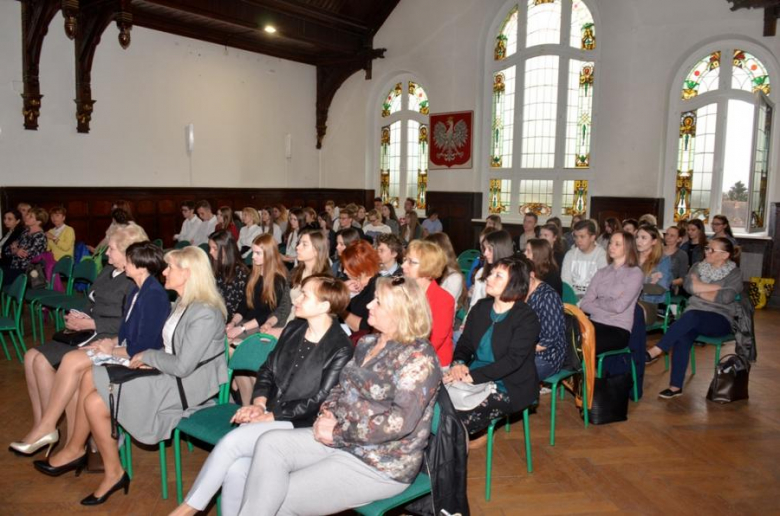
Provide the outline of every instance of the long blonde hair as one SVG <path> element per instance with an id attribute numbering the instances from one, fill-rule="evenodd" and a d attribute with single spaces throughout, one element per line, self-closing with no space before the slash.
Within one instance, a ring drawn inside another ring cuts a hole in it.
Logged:
<path id="1" fill-rule="evenodd" d="M 185 307 L 195 303 L 202 303 L 218 309 L 226 319 L 227 313 L 224 301 L 217 287 L 209 258 L 204 250 L 193 246 L 188 246 L 181 249 L 170 251 L 165 256 L 166 263 L 174 265 L 179 268 L 189 270 L 190 275 L 185 286 L 183 295 L 180 300 L 180 304 Z"/>
<path id="2" fill-rule="evenodd" d="M 253 263 L 249 279 L 246 286 L 246 297 L 247 305 L 250 309 L 254 309 L 254 290 L 261 277 L 263 278 L 263 284 L 261 298 L 272 310 L 276 308 L 277 304 L 275 285 L 277 276 L 286 281 L 286 269 L 281 258 L 276 242 L 271 234 L 267 233 L 257 236 L 251 244 L 260 248 L 263 255 L 263 265 L 259 266 Z"/>
<path id="3" fill-rule="evenodd" d="M 645 276 L 649 276 L 660 262 L 664 255 L 663 250 L 663 239 L 658 230 L 655 226 L 643 225 L 639 227 L 638 231 L 644 231 L 652 238 L 653 242 L 652 246 L 646 260 L 640 266 Z"/>

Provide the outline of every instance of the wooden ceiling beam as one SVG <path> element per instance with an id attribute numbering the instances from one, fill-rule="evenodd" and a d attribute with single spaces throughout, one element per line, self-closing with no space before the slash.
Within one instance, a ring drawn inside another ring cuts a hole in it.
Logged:
<path id="1" fill-rule="evenodd" d="M 320 24 L 332 30 L 344 31 L 363 36 L 369 35 L 373 32 L 371 27 L 359 21 L 350 19 L 332 12 L 320 9 L 297 2 L 293 1 L 269 0 L 239 0 L 243 3 L 293 17 Z"/>

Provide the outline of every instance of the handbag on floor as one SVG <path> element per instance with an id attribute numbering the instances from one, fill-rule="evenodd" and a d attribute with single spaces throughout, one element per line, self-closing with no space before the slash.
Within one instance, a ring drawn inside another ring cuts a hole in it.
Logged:
<path id="1" fill-rule="evenodd" d="M 709 388 L 706 396 L 707 400 L 719 403 L 728 403 L 749 398 L 748 390 L 750 366 L 749 362 L 743 357 L 735 354 L 730 354 L 721 358 L 715 369 L 715 374 Z"/>
<path id="2" fill-rule="evenodd" d="M 594 379 L 594 390 L 592 406 L 589 411 L 589 422 L 598 425 L 627 420 L 627 416 L 629 400 L 629 394 L 633 385 L 633 381 L 630 373 L 626 373 L 607 377 L 597 378 Z"/>

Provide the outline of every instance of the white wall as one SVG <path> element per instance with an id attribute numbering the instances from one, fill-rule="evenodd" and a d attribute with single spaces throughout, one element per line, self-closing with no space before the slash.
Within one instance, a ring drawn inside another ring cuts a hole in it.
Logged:
<path id="1" fill-rule="evenodd" d="M 43 97 L 38 131 L 23 130 L 20 3 L 6 0 L 0 2 L 0 184 L 4 186 L 48 185 L 282 187 L 318 186 L 319 155 L 315 147 L 315 67 L 232 49 L 136 27 L 132 30 L 132 43 L 126 51 L 118 45 L 116 24 L 108 26 L 98 47 L 92 68 L 92 92 L 96 102 L 89 135 L 76 133 L 73 43 L 64 36 L 61 14 L 55 16 L 43 45 L 40 67 L 40 78 Z M 190 161 L 185 144 L 185 125 L 195 124 L 195 148 Z M 285 160 L 284 135 L 293 135 L 293 157 Z"/>
<path id="2" fill-rule="evenodd" d="M 595 118 L 593 160 L 597 178 L 592 181 L 591 195 L 639 196 L 650 197 L 661 196 L 670 84 L 674 73 L 691 51 L 708 40 L 737 36 L 765 46 L 777 58 L 780 54 L 780 37 L 762 38 L 763 11 L 730 11 L 727 2 L 704 0 L 589 0 L 601 17 L 597 33 L 600 56 L 596 90 L 598 111 Z M 345 186 L 363 178 L 367 188 L 377 188 L 377 164 L 367 159 L 362 151 L 378 140 L 375 129 L 379 101 L 386 93 L 387 82 L 398 72 L 415 73 L 427 89 L 433 112 L 475 110 L 475 124 L 481 121 L 481 84 L 484 67 L 483 58 L 489 27 L 495 17 L 510 6 L 505 0 L 480 0 L 414 1 L 406 0 L 400 3 L 375 38 L 375 46 L 388 48 L 386 59 L 374 61 L 374 81 L 366 82 L 361 72 L 350 78 L 337 94 L 331 108 L 328 133 L 322 153 L 323 186 Z M 475 169 L 451 171 L 432 170 L 429 177 L 429 189 L 435 191 L 473 191 L 479 189 L 479 177 L 488 162 L 484 127 L 476 126 Z M 780 181 L 774 179 L 769 200 L 780 201 Z M 776 80 L 775 92 L 780 92 L 779 76 Z"/>

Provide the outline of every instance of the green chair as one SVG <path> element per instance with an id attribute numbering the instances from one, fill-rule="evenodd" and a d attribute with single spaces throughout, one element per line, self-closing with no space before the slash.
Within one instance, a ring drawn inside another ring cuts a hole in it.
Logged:
<path id="1" fill-rule="evenodd" d="M 716 346 L 716 350 L 714 363 L 716 368 L 720 360 L 722 345 L 727 342 L 735 341 L 735 335 L 730 333 L 724 336 L 715 337 L 711 337 L 700 335 L 695 339 L 695 342 L 712 345 Z M 695 375 L 695 347 L 692 347 L 692 371 Z"/>
<path id="2" fill-rule="evenodd" d="M 636 369 L 632 356 L 631 349 L 627 347 L 619 350 L 609 351 L 602 353 L 596 355 L 597 361 L 597 378 L 602 378 L 602 368 L 603 360 L 608 357 L 626 354 L 629 355 L 629 360 L 631 368 L 633 383 L 633 398 L 635 402 L 639 402 Z"/>
<path id="3" fill-rule="evenodd" d="M 64 292 L 54 290 L 55 277 L 59 276 L 65 280 L 65 295 L 71 295 L 73 286 L 73 258 L 70 256 L 64 256 L 54 266 L 51 277 L 45 289 L 28 290 L 25 295 L 25 301 L 29 304 L 31 323 L 33 334 L 33 342 L 38 338 L 42 344 L 44 340 L 42 310 L 40 310 L 40 314 L 36 322 L 36 313 L 39 310 L 38 305 L 42 299 L 49 297 L 62 296 Z"/>
<path id="4" fill-rule="evenodd" d="M 480 257 L 480 251 L 472 249 L 461 252 L 457 259 L 460 268 L 464 275 L 468 275 L 469 271 L 470 271 L 474 261 Z"/>
<path id="5" fill-rule="evenodd" d="M 564 369 L 553 375 L 542 380 L 542 382 L 551 385 L 551 415 L 550 438 L 550 445 L 554 447 L 555 443 L 556 411 L 556 403 L 558 395 L 558 391 L 560 388 L 560 399 L 563 400 L 565 393 L 565 387 L 559 383 L 570 377 L 582 374 L 583 390 L 583 412 L 584 424 L 587 429 L 589 422 L 587 401 L 587 391 L 586 370 L 584 361 L 582 361 L 582 371 L 576 371 Z"/>
<path id="6" fill-rule="evenodd" d="M 501 420 L 506 419 L 505 429 L 507 433 L 510 431 L 509 417 L 502 417 L 492 420 L 487 430 L 486 472 L 485 500 L 489 501 L 491 497 L 492 477 L 492 463 L 493 449 L 494 431 L 496 426 Z M 526 464 L 528 473 L 532 473 L 532 460 L 529 421 L 529 407 L 522 411 L 524 435 L 526 459 Z"/>
<path id="7" fill-rule="evenodd" d="M 176 477 L 177 501 L 180 505 L 183 500 L 183 481 L 181 469 L 181 462 L 180 441 L 182 433 L 201 442 L 214 446 L 217 442 L 234 428 L 230 421 L 240 406 L 229 402 L 230 388 L 234 371 L 257 371 L 267 358 L 276 345 L 276 338 L 272 336 L 258 333 L 249 336 L 237 347 L 229 361 L 228 368 L 228 381 L 220 387 L 218 405 L 200 410 L 188 417 L 181 420 L 174 431 L 173 441 Z"/>
<path id="8" fill-rule="evenodd" d="M 562 300 L 564 304 L 571 304 L 577 306 L 579 300 L 577 296 L 575 291 L 572 286 L 563 281 L 562 286 L 563 293 Z"/>
<path id="9" fill-rule="evenodd" d="M 186 240 L 181 240 L 183 241 L 179 241 L 175 244 L 174 249 L 181 249 L 185 247 L 189 246 L 192 244 L 190 242 Z"/>
<path id="10" fill-rule="evenodd" d="M 210 249 L 208 243 L 203 243 L 198 246 L 198 247 L 208 254 L 209 254 Z"/>
<path id="11" fill-rule="evenodd" d="M 121 426 L 118 426 L 118 431 L 121 439 L 124 438 L 123 444 L 119 450 L 121 464 L 131 479 L 133 478 L 132 455 L 132 439 L 129 433 L 125 432 Z M 161 474 L 161 494 L 163 500 L 168 500 L 167 471 L 166 444 L 164 440 L 158 443 Z"/>
<path id="12" fill-rule="evenodd" d="M 64 326 L 64 313 L 68 310 L 74 310 L 85 311 L 89 304 L 89 300 L 85 291 L 84 295 L 79 296 L 74 293 L 48 297 L 41 299 L 37 305 L 39 310 L 38 315 L 42 318 L 42 308 L 47 308 L 55 312 L 55 327 L 59 332 Z M 95 282 L 98 272 L 98 268 L 97 263 L 93 260 L 83 260 L 73 269 L 71 292 L 76 283 L 83 284 L 88 288 Z"/>
<path id="13" fill-rule="evenodd" d="M 403 506 L 416 499 L 426 495 L 431 492 L 431 485 L 429 476 L 425 473 L 421 471 L 410 485 L 401 493 L 393 497 L 373 502 L 369 504 L 355 508 L 354 511 L 364 516 L 382 516 L 391 510 Z M 440 408 L 437 402 L 434 407 L 434 414 L 432 423 L 431 434 L 437 434 L 440 418 Z"/>
<path id="14" fill-rule="evenodd" d="M 251 253 L 246 257 L 244 259 L 244 264 L 251 268 L 253 264 L 253 258 Z"/>
<path id="15" fill-rule="evenodd" d="M 646 332 L 661 330 L 665 334 L 667 331 L 670 324 L 671 319 L 672 303 L 672 298 L 671 293 L 668 289 L 665 294 L 664 304 L 666 305 L 663 318 L 659 320 L 652 324 L 646 326 Z"/>
<path id="16" fill-rule="evenodd" d="M 27 282 L 27 275 L 21 274 L 4 291 L 5 297 L 2 308 L 2 317 L 0 317 L 0 340 L 7 359 L 11 359 L 3 333 L 8 332 L 18 358 L 20 362 L 23 362 L 23 357 L 27 350 L 21 332 L 21 316 Z"/>
<path id="17" fill-rule="evenodd" d="M 161 249 L 164 249 L 164 244 L 162 239 L 158 238 L 154 240 L 153 241 L 152 243 L 156 246 Z"/>

